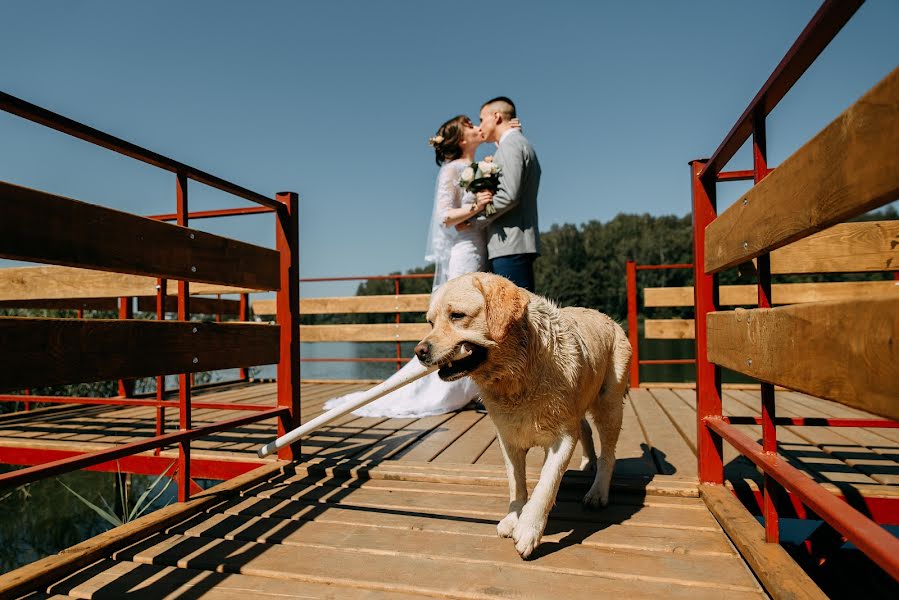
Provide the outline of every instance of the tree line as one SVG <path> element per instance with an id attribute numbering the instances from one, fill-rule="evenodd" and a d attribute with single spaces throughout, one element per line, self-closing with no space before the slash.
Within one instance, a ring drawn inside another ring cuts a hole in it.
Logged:
<path id="1" fill-rule="evenodd" d="M 582 306 L 597 309 L 620 321 L 627 320 L 626 260 L 635 260 L 639 265 L 693 263 L 691 216 L 659 216 L 621 213 L 608 222 L 592 221 L 579 225 L 569 224 L 555 225 L 541 234 L 542 254 L 535 264 L 536 292 L 553 300 L 562 306 Z M 694 283 L 691 269 L 647 270 L 638 273 L 638 290 L 647 287 L 689 286 Z M 773 278 L 778 283 L 825 281 L 852 281 L 890 278 L 890 273 L 866 273 L 852 274 L 825 274 L 778 275 Z M 303 318 L 305 323 L 365 322 L 393 322 L 395 314 L 345 317 L 332 315 L 311 316 Z M 757 283 L 751 265 L 722 271 L 719 280 L 722 285 Z M 394 280 L 369 280 L 358 285 L 357 295 L 391 295 L 395 293 Z M 400 293 L 429 293 L 431 288 L 431 279 L 400 280 Z M 899 218 L 895 207 L 889 206 L 881 210 L 870 213 L 856 220 L 891 220 Z M 686 311 L 675 309 L 654 309 L 654 317 L 677 316 Z M 405 274 L 433 273 L 433 265 L 408 269 Z M 402 315 L 403 320 L 419 321 L 424 318 L 420 315 Z"/>

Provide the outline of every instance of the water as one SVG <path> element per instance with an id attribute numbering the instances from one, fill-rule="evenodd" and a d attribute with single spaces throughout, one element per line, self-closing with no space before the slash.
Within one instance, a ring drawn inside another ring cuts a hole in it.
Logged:
<path id="1" fill-rule="evenodd" d="M 103 508 L 107 505 L 121 513 L 121 488 L 116 485 L 117 474 L 91 471 L 78 471 L 24 485 L 14 489 L 0 491 L 0 574 L 60 551 L 106 531 L 114 527 L 63 486 L 63 482 L 87 500 Z M 144 475 L 128 475 L 130 482 L 128 497 L 129 507 L 133 506 L 143 492 L 152 484 L 156 477 Z M 177 501 L 177 487 L 173 482 L 151 505 L 146 514 Z M 198 484 L 205 489 L 220 482 L 211 480 L 197 480 Z M 0 464 L 0 474 L 19 468 Z M 165 482 L 160 482 L 155 489 L 161 490 Z"/>

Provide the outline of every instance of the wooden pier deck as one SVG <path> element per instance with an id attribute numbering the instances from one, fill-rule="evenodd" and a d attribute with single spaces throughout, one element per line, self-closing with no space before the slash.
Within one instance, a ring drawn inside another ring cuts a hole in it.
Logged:
<path id="1" fill-rule="evenodd" d="M 156 525 L 133 531 L 120 528 L 20 570 L 40 569 L 43 591 L 29 598 L 235 598 L 251 593 L 260 597 L 349 598 L 408 598 L 426 596 L 469 598 L 595 597 L 608 592 L 636 598 L 763 598 L 766 593 L 700 496 L 696 479 L 694 390 L 643 387 L 633 391 L 627 403 L 611 506 L 590 512 L 579 505 L 589 481 L 571 464 L 536 559 L 521 561 L 510 540 L 495 537 L 495 525 L 505 512 L 507 497 L 505 474 L 490 418 L 474 410 L 418 419 L 361 418 L 348 415 L 303 441 L 303 461 L 292 464 L 258 460 L 262 467 L 149 517 Z M 785 456 L 815 479 L 871 496 L 895 496 L 899 482 L 899 430 L 782 427 L 780 442 Z M 155 434 L 155 408 L 93 406 L 44 409 L 0 419 L 0 446 L 95 449 Z M 270 440 L 275 424 L 265 422 L 214 435 L 195 444 L 194 456 L 253 462 L 258 445 Z M 275 384 L 256 383 L 197 393 L 197 401 L 274 404 Z M 798 394 L 778 391 L 779 413 L 863 417 L 865 413 Z M 306 420 L 320 413 L 326 398 L 362 388 L 367 384 L 303 384 L 302 407 Z M 758 403 L 750 391 L 726 390 L 725 413 L 755 415 Z M 727 475 L 734 486 L 754 485 L 756 470 L 727 450 Z M 216 421 L 232 416 L 223 410 L 196 410 L 193 422 Z M 542 453 L 529 453 L 529 483 L 535 483 Z M 758 427 L 744 428 L 759 437 Z"/>

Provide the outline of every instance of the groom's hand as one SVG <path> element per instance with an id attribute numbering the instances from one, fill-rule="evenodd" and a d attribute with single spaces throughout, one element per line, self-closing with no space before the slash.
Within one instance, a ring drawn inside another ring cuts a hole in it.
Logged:
<path id="1" fill-rule="evenodd" d="M 455 225 L 455 229 L 460 232 L 469 229 L 472 225 L 470 221 L 464 221 Z"/>

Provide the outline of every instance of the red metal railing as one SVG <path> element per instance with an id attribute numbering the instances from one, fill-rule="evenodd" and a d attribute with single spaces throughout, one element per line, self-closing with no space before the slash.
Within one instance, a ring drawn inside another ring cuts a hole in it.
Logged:
<path id="1" fill-rule="evenodd" d="M 716 187 L 717 182 L 752 179 L 757 184 L 771 171 L 767 163 L 765 118 L 862 4 L 861 0 L 827 0 L 822 5 L 710 159 L 691 161 L 694 250 L 695 336 L 697 364 L 697 441 L 699 476 L 702 483 L 723 484 L 723 463 L 722 440 L 726 440 L 742 454 L 754 462 L 764 473 L 762 503 L 766 540 L 772 543 L 779 542 L 779 523 L 778 506 L 784 504 L 786 495 L 793 504 L 798 500 L 853 543 L 895 578 L 899 579 L 899 555 L 896 538 L 846 503 L 815 483 L 805 474 L 786 463 L 777 453 L 776 424 L 816 424 L 803 419 L 786 420 L 776 417 L 773 383 L 761 383 L 762 415 L 760 419 L 752 417 L 723 417 L 722 410 L 720 367 L 708 360 L 706 315 L 718 310 L 718 275 L 704 273 L 706 227 L 717 218 Z M 771 307 L 770 254 L 758 256 L 758 307 Z M 754 167 L 751 171 L 721 172 L 723 168 L 751 135 Z M 735 423 L 748 421 L 762 425 L 762 445 L 736 429 Z M 862 421 L 821 420 L 829 425 L 858 426 Z M 864 421 L 865 426 L 897 426 L 879 422 Z"/>
<path id="2" fill-rule="evenodd" d="M 433 279 L 434 274 L 428 273 L 419 274 L 367 276 L 330 277 L 322 278 L 301 278 L 300 283 L 313 283 L 343 281 L 370 281 L 393 280 L 395 295 L 400 295 L 400 280 Z M 397 341 L 395 358 L 346 358 L 342 357 L 300 358 L 301 362 L 309 362 L 342 363 L 346 362 L 355 363 L 395 363 L 398 371 L 408 359 L 402 355 L 401 342 Z M 396 312 L 395 317 L 395 323 L 401 323 L 401 312 Z"/>
<path id="3" fill-rule="evenodd" d="M 151 217 L 160 221 L 173 220 L 185 228 L 190 218 L 205 218 L 243 214 L 274 213 L 276 218 L 276 245 L 280 260 L 280 288 L 277 293 L 276 319 L 280 326 L 280 350 L 278 368 L 277 407 L 191 402 L 191 377 L 186 373 L 179 374 L 179 398 L 177 402 L 165 400 L 164 377 L 157 377 L 156 399 L 29 397 L 26 406 L 33 402 L 155 406 L 157 410 L 156 436 L 103 451 L 79 454 L 0 475 L 0 487 L 9 487 L 82 468 L 101 468 L 118 459 L 154 464 L 159 472 L 160 457 L 136 456 L 147 450 L 159 451 L 165 446 L 179 444 L 178 473 L 179 501 L 187 501 L 192 488 L 197 489 L 191 478 L 190 441 L 206 435 L 277 417 L 279 434 L 296 426 L 300 421 L 299 382 L 300 375 L 299 346 L 298 198 L 293 192 L 284 192 L 270 198 L 7 94 L 0 91 L 0 109 L 56 130 L 174 173 L 176 177 L 176 213 Z M 228 209 L 190 213 L 188 209 L 188 180 L 193 180 L 261 205 L 255 208 Z M 220 408 L 249 411 L 253 414 L 195 428 L 190 425 L 191 408 Z M 178 280 L 178 321 L 190 321 L 190 287 L 188 282 Z M 19 464 L 30 459 L 38 462 L 46 457 L 22 448 L 0 448 L 0 453 Z M 165 434 L 163 428 L 165 407 L 179 408 L 179 431 Z M 165 319 L 166 279 L 159 279 L 157 286 L 157 320 Z M 120 306 L 120 318 L 131 318 L 131 298 L 122 298 Z M 279 458 L 292 459 L 298 456 L 299 444 L 279 451 Z M 245 293 L 241 298 L 240 318 L 248 321 L 248 300 Z M 129 380 L 122 380 L 119 387 L 122 397 L 131 395 Z M 216 469 L 211 470 L 236 474 L 232 468 Z M 13 396 L 2 396 L 0 400 L 19 400 Z M 246 370 L 241 368 L 241 377 L 246 379 Z M 252 464 L 240 466 L 244 470 L 252 468 Z"/>
<path id="4" fill-rule="evenodd" d="M 638 305 L 637 271 L 649 270 L 692 269 L 693 265 L 688 263 L 661 265 L 639 265 L 633 260 L 627 260 L 626 265 L 627 301 L 628 311 L 628 335 L 632 348 L 632 366 L 630 374 L 630 387 L 635 388 L 640 388 L 640 365 L 694 364 L 696 359 L 657 359 L 643 360 L 639 359 Z"/>

